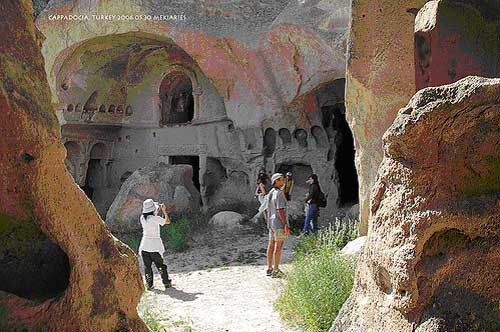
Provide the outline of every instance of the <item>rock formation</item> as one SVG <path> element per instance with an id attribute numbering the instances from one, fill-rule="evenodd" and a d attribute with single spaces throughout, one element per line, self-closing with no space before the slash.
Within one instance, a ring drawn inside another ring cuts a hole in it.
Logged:
<path id="1" fill-rule="evenodd" d="M 401 109 L 395 121 L 384 137 L 384 156 L 372 194 L 368 239 L 358 267 L 353 291 L 330 331 L 498 331 L 500 327 L 500 295 L 498 262 L 500 258 L 500 222 L 498 218 L 500 212 L 500 79 L 469 77 L 454 84 L 421 90 L 414 96 L 406 107 Z"/>
<path id="2" fill-rule="evenodd" d="M 148 331 L 135 311 L 143 288 L 136 257 L 131 250 L 116 240 L 109 232 L 90 202 L 76 185 L 64 166 L 65 150 L 61 142 L 60 127 L 50 102 L 50 93 L 32 15 L 31 1 L 7 0 L 0 3 L 1 20 L 0 29 L 0 107 L 2 115 L 0 126 L 0 276 L 0 331 L 51 331 L 55 332 L 94 331 Z"/>
<path id="3" fill-rule="evenodd" d="M 106 222 L 112 232 L 121 233 L 128 233 L 142 230 L 139 220 L 142 208 L 142 204 L 144 200 L 150 198 L 160 203 L 164 203 L 173 216 L 177 213 L 196 210 L 200 208 L 200 195 L 197 189 L 193 186 L 192 179 L 192 167 L 184 165 L 160 165 L 156 166 L 141 168 L 128 177 L 121 187 L 120 191 L 110 208 L 106 217 Z"/>
<path id="4" fill-rule="evenodd" d="M 68 150 L 68 166 L 76 181 L 91 198 L 100 214 L 104 216 L 127 176 L 139 168 L 162 163 L 192 165 L 193 181 L 200 192 L 204 208 L 219 211 L 242 207 L 246 210 L 255 209 L 258 201 L 253 196 L 258 168 L 265 167 L 268 172 L 293 171 L 297 176 L 295 201 L 302 203 L 305 177 L 316 171 L 329 200 L 328 214 L 357 202 L 357 185 L 352 134 L 345 119 L 344 99 L 346 38 L 350 13 L 350 0 L 300 1 L 250 1 L 240 0 L 228 2 L 184 1 L 127 1 L 59 0 L 50 2 L 37 19 L 37 25 L 46 37 L 43 49 L 54 105 L 63 127 L 63 139 Z M 160 19 L 158 15 L 168 13 L 183 14 L 182 19 Z M 117 16 L 128 15 L 129 19 L 92 17 L 104 13 Z M 77 15 L 82 20 L 67 20 L 64 15 Z"/>
<path id="5" fill-rule="evenodd" d="M 359 0 L 353 2 L 351 29 L 348 54 L 346 81 L 346 113 L 356 140 L 356 162 L 357 170 L 360 175 L 360 210 L 362 222 L 361 233 L 366 233 L 368 225 L 369 205 L 369 195 L 376 178 L 376 172 L 382 159 L 382 149 L 381 138 L 395 118 L 398 110 L 404 106 L 417 90 L 425 87 L 451 83 L 470 75 L 490 77 L 498 76 L 498 54 L 500 50 L 499 38 L 497 32 L 500 4 L 496 1 L 471 1 L 449 0 L 434 1 L 418 0 L 401 0 L 396 2 L 392 0 Z"/>

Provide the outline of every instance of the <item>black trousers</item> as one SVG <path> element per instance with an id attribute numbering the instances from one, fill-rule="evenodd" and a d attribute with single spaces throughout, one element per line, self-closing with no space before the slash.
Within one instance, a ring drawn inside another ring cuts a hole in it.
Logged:
<path id="1" fill-rule="evenodd" d="M 168 273 L 167 266 L 164 262 L 162 257 L 159 252 L 154 252 L 140 251 L 144 262 L 145 268 L 145 276 L 148 287 L 153 287 L 153 276 L 152 265 L 153 261 L 159 271 L 164 285 L 167 285 L 169 282 L 169 278 Z"/>

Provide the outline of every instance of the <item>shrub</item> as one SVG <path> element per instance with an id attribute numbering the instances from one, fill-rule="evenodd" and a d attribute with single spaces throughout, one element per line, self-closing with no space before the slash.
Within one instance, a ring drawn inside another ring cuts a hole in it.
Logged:
<path id="1" fill-rule="evenodd" d="M 166 246 L 173 250 L 178 252 L 186 250 L 189 246 L 188 244 L 192 236 L 193 226 L 187 217 L 183 217 L 177 221 L 172 221 L 172 223 L 161 228 L 161 236 Z"/>
<path id="2" fill-rule="evenodd" d="M 292 269 L 287 276 L 287 281 L 276 305 L 283 319 L 307 332 L 317 332 L 328 331 L 340 309 L 350 293 L 354 280 L 355 261 L 339 256 L 339 248 L 355 237 L 356 229 L 330 227 L 324 230 L 318 237 L 312 236 L 303 237 L 295 249 L 297 253 L 292 265 Z"/>

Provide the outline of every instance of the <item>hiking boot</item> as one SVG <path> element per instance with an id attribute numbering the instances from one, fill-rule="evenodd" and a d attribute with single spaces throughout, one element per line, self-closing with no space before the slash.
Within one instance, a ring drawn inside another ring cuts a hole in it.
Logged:
<path id="1" fill-rule="evenodd" d="M 266 276 L 272 276 L 273 269 L 271 268 L 269 269 L 267 269 L 266 272 Z"/>
<path id="2" fill-rule="evenodd" d="M 171 279 L 168 279 L 167 283 L 164 284 L 165 288 L 169 288 L 172 287 L 172 283 Z"/>
<path id="3" fill-rule="evenodd" d="M 271 277 L 274 278 L 282 278 L 284 277 L 284 273 L 280 270 L 279 269 L 277 270 L 273 270 L 272 273 Z"/>

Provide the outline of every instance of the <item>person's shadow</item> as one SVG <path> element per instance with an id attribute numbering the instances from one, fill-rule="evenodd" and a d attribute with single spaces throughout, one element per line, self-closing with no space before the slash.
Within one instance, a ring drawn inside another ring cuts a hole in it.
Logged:
<path id="1" fill-rule="evenodd" d="M 203 295 L 203 293 L 188 293 L 174 287 L 171 287 L 164 290 L 155 289 L 151 291 L 157 294 L 164 294 L 168 295 L 173 298 L 183 301 L 193 301 L 197 299 L 199 295 Z"/>

